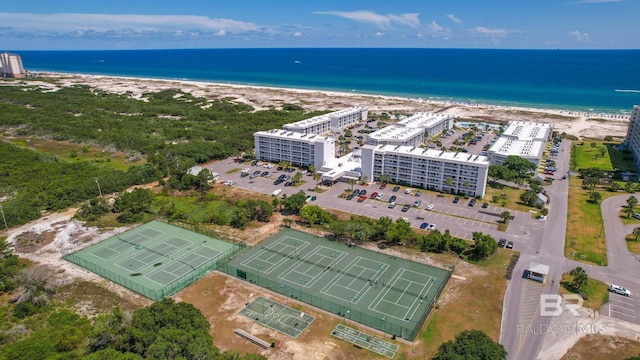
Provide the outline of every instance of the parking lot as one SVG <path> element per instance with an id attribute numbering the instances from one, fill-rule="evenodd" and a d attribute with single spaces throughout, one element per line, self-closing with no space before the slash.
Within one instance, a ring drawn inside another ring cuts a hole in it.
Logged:
<path id="1" fill-rule="evenodd" d="M 220 174 L 217 182 L 233 181 L 233 185 L 265 194 L 272 194 L 275 190 L 280 189 L 279 197 L 285 194 L 290 195 L 303 191 L 309 195 L 315 195 L 317 199 L 313 203 L 324 208 L 336 210 L 376 219 L 385 216 L 395 219 L 405 217 L 413 228 L 419 229 L 423 223 L 434 224 L 437 229 L 443 232 L 448 229 L 453 236 L 472 240 L 472 232 L 479 231 L 497 238 L 506 238 L 514 243 L 514 250 L 523 252 L 534 253 L 539 250 L 539 240 L 543 230 L 544 222 L 532 219 L 529 213 L 511 210 L 489 204 L 483 209 L 484 200 L 480 200 L 473 206 L 469 206 L 470 199 L 461 198 L 458 203 L 454 203 L 454 196 L 444 195 L 429 191 L 414 189 L 409 194 L 405 193 L 407 187 L 402 187 L 395 193 L 392 184 L 381 190 L 379 183 L 366 186 L 357 185 L 353 187 L 346 183 L 338 182 L 321 193 L 311 192 L 317 183 L 309 173 L 302 176 L 303 183 L 297 186 L 284 186 L 286 181 L 274 186 L 274 183 L 283 174 L 292 177 L 299 171 L 285 172 L 274 167 L 254 166 L 249 163 L 236 163 L 231 159 L 227 159 L 205 165 L 210 171 Z M 514 217 L 505 232 L 496 230 L 500 215 L 504 210 L 509 210 Z M 340 195 L 351 193 L 356 189 L 366 190 L 366 198 L 361 202 L 357 202 L 358 196 L 348 200 Z M 249 174 L 270 171 L 272 177 L 254 176 L 241 176 L 241 170 L 247 168 Z M 396 196 L 396 208 L 389 209 L 390 196 Z M 383 193 L 381 200 L 371 199 L 373 192 Z M 422 200 L 419 207 L 412 206 L 416 200 Z M 402 208 L 406 204 L 411 205 L 407 211 L 403 213 Z M 430 204 L 434 205 L 431 211 L 424 209 Z M 417 191 L 423 192 L 422 196 L 416 196 Z"/>

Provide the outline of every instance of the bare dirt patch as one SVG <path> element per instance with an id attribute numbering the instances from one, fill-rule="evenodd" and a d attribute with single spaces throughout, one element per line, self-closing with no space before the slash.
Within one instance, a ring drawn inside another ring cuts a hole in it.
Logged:
<path id="1" fill-rule="evenodd" d="M 561 359 L 564 360 L 576 360 L 599 359 L 622 359 L 634 356 L 639 356 L 640 352 L 640 342 L 624 338 L 601 335 L 587 335 L 579 340 Z"/>

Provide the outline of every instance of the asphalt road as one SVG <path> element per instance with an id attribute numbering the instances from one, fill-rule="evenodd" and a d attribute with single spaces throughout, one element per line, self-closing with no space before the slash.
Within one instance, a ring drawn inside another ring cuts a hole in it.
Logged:
<path id="1" fill-rule="evenodd" d="M 624 237 L 640 224 L 622 225 L 619 216 L 619 211 L 631 194 L 620 195 L 606 199 L 601 205 L 606 243 L 608 266 L 604 267 L 586 264 L 564 257 L 564 241 L 566 233 L 566 223 L 568 182 L 560 178 L 567 172 L 570 143 L 565 141 L 557 161 L 558 171 L 554 183 L 546 188 L 550 198 L 550 215 L 547 220 L 537 252 L 523 251 L 505 295 L 500 342 L 507 348 L 509 359 L 535 359 L 544 339 L 544 331 L 539 331 L 549 325 L 552 317 L 540 316 L 540 294 L 558 294 L 560 279 L 563 273 L 579 266 L 585 269 L 589 277 L 609 284 L 613 283 L 628 288 L 633 294 L 629 298 L 615 294 L 610 294 L 610 301 L 599 310 L 601 314 L 640 324 L 640 277 L 640 256 L 629 252 Z M 524 271 L 532 261 L 550 266 L 549 281 L 539 286 L 536 292 L 528 285 L 532 281 L 523 278 Z"/>

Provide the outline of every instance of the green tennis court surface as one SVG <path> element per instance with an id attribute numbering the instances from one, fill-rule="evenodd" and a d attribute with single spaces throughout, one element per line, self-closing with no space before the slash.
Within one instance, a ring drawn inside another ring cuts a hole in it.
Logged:
<path id="1" fill-rule="evenodd" d="M 192 232 L 158 221 L 152 221 L 85 249 L 65 256 L 65 259 L 154 300 L 159 300 L 182 289 L 195 280 L 217 267 L 220 263 L 241 250 L 239 246 Z"/>
<path id="2" fill-rule="evenodd" d="M 358 347 L 366 349 L 392 359 L 399 349 L 399 346 L 395 344 L 379 338 L 369 335 L 358 330 L 347 326 L 343 324 L 338 324 L 332 332 L 332 336 L 351 343 Z"/>
<path id="3" fill-rule="evenodd" d="M 239 313 L 244 316 L 259 323 L 264 326 L 275 330 L 285 334 L 293 338 L 297 338 L 311 323 L 316 318 L 310 315 L 289 307 L 262 297 L 258 297 L 253 301 L 247 304 Z"/>
<path id="4" fill-rule="evenodd" d="M 343 317 L 405 339 L 414 339 L 432 307 L 451 275 L 450 271 L 347 245 L 289 229 L 284 229 L 261 245 L 245 251 L 219 268 L 231 275 L 299 300 Z"/>

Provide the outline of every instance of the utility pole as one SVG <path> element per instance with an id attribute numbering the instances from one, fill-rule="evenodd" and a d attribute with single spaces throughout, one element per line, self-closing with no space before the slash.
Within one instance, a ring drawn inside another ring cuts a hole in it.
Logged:
<path id="1" fill-rule="evenodd" d="M 100 197 L 104 196 L 102 194 L 102 193 L 99 182 L 99 180 L 96 176 L 95 178 L 95 181 L 98 187 Z"/>

